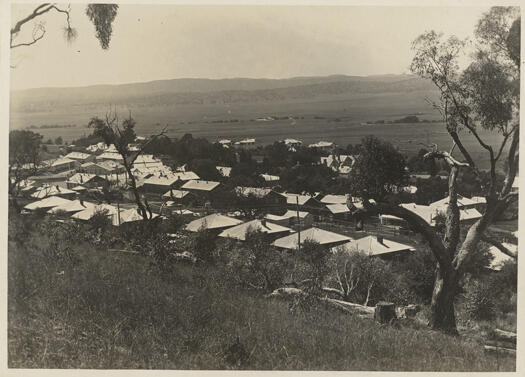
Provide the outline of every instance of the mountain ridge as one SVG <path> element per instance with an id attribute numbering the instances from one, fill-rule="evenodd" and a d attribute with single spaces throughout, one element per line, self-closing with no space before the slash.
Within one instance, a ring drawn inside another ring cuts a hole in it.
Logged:
<path id="1" fill-rule="evenodd" d="M 121 104 L 145 106 L 168 105 L 189 105 L 251 103 L 286 101 L 323 100 L 350 98 L 356 94 L 407 93 L 421 90 L 432 91 L 433 87 L 429 81 L 410 75 L 351 76 L 340 75 L 301 77 L 285 79 L 249 79 L 245 78 L 223 79 L 183 79 L 161 80 L 139 83 L 112 85 L 96 85 L 87 87 L 26 89 L 22 91 L 13 91 L 11 97 L 11 111 L 50 111 L 59 107 L 78 106 L 92 106 L 112 104 Z"/>

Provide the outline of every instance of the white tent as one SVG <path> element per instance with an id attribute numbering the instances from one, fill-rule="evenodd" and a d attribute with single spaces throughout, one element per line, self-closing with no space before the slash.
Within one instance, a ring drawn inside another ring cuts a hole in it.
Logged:
<path id="1" fill-rule="evenodd" d="M 71 201 L 68 203 L 64 203 L 55 207 L 51 208 L 48 212 L 54 214 L 60 212 L 65 212 L 69 213 L 82 211 L 88 208 L 95 206 L 95 204 L 94 203 L 79 201 L 81 200 L 73 200 L 75 201 Z"/>
<path id="2" fill-rule="evenodd" d="M 55 196 L 51 196 L 41 200 L 31 203 L 28 204 L 23 208 L 28 210 L 47 209 L 70 203 L 72 203 L 72 201 L 70 200 Z"/>
<path id="3" fill-rule="evenodd" d="M 189 231 L 196 232 L 203 228 L 208 229 L 222 229 L 234 226 L 242 223 L 242 221 L 234 218 L 219 214 L 213 214 L 194 220 L 187 224 L 185 229 Z"/>

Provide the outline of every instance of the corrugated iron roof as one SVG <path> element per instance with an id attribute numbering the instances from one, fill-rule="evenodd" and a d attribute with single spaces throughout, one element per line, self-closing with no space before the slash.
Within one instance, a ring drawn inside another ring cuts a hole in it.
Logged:
<path id="1" fill-rule="evenodd" d="M 300 232 L 301 243 L 306 240 L 310 240 L 318 243 L 321 245 L 328 245 L 353 240 L 350 237 L 336 233 L 313 227 L 306 230 Z M 299 233 L 294 233 L 294 234 L 277 239 L 273 244 L 274 246 L 287 249 L 297 249 L 298 245 L 299 237 Z"/>
<path id="2" fill-rule="evenodd" d="M 249 230 L 256 231 L 260 231 L 269 234 L 285 232 L 289 232 L 293 231 L 289 228 L 285 227 L 269 222 L 261 220 L 254 220 L 241 224 L 225 230 L 219 234 L 220 237 L 237 239 L 238 240 L 245 240 L 247 234 Z"/>

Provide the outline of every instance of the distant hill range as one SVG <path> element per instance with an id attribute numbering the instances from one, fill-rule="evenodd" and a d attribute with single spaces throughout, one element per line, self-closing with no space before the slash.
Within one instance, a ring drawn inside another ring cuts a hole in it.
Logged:
<path id="1" fill-rule="evenodd" d="M 398 75 L 356 76 L 335 75 L 322 77 L 300 77 L 285 79 L 255 79 L 243 78 L 221 79 L 176 79 L 116 85 L 102 85 L 68 88 L 40 88 L 15 91 L 11 91 L 11 111 L 16 112 L 43 112 L 54 111 L 61 108 L 106 106 L 109 104 L 134 106 L 195 105 L 269 103 L 281 102 L 314 101 L 351 98 L 357 96 L 396 93 L 432 92 L 436 90 L 431 83 L 412 75 Z"/>

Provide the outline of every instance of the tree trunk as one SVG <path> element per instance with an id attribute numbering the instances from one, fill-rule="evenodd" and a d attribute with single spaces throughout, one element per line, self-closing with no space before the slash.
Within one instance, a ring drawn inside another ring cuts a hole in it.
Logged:
<path id="1" fill-rule="evenodd" d="M 457 335 L 457 332 L 455 316 L 454 301 L 457 291 L 457 287 L 458 281 L 456 273 L 453 269 L 443 272 L 439 266 L 437 270 L 430 310 L 431 311 L 428 325 L 433 329 L 456 335 Z"/>
<path id="2" fill-rule="evenodd" d="M 390 323 L 397 318 L 395 310 L 395 306 L 393 303 L 385 302 L 378 302 L 375 308 L 374 315 L 375 321 L 381 324 Z"/>

